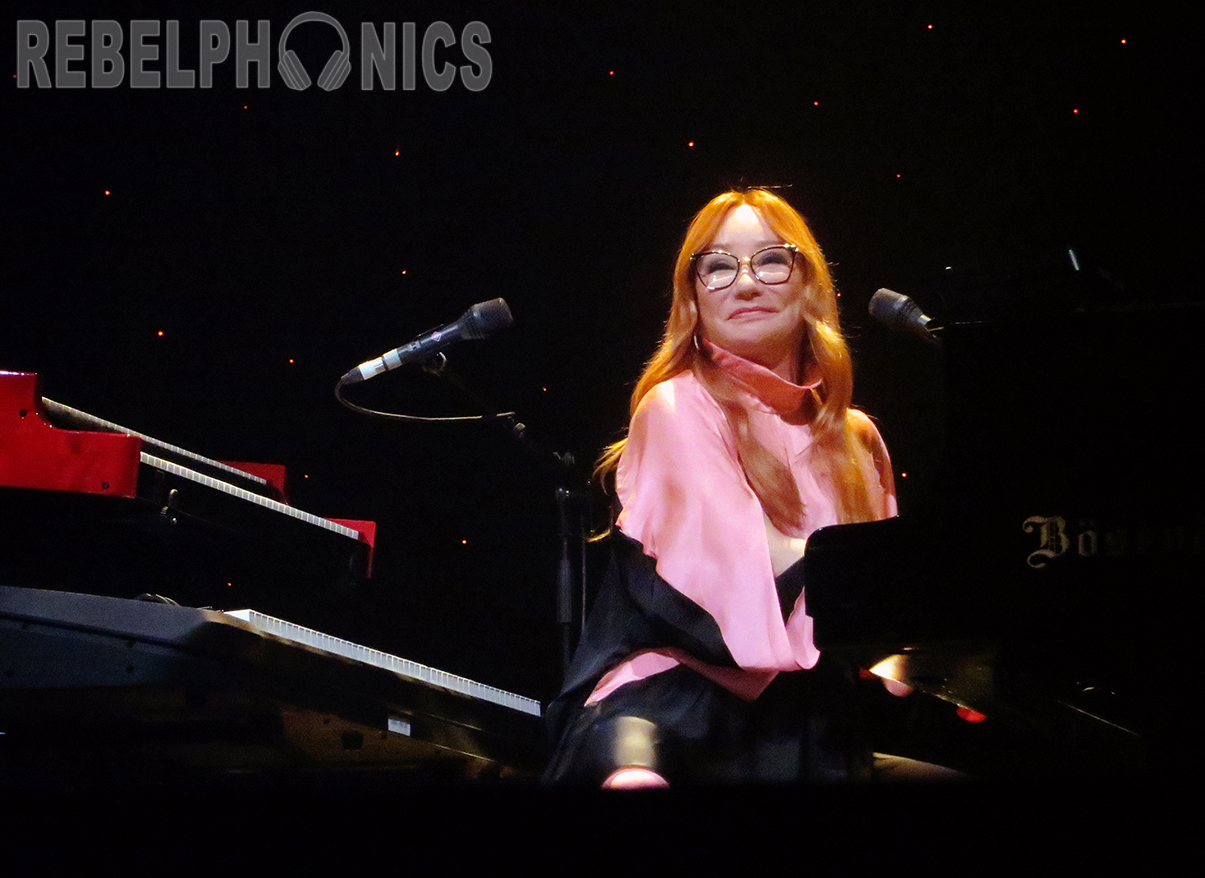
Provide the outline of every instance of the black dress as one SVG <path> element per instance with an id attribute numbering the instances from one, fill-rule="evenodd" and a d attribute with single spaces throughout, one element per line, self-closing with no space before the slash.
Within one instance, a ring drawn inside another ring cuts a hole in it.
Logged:
<path id="1" fill-rule="evenodd" d="M 737 667 L 712 617 L 661 578 L 640 544 L 618 532 L 611 537 L 612 558 L 560 695 L 548 709 L 547 719 L 554 752 L 544 777 L 547 783 L 598 786 L 616 769 L 629 765 L 649 766 L 672 784 L 832 782 L 869 779 L 871 756 L 859 712 L 853 670 L 824 656 L 812 670 L 780 673 L 756 701 L 747 701 L 684 665 L 624 685 L 594 704 L 583 704 L 605 672 L 629 656 L 644 649 L 677 647 L 714 666 Z M 796 563 L 775 580 L 785 619 L 802 589 L 801 563 Z"/>

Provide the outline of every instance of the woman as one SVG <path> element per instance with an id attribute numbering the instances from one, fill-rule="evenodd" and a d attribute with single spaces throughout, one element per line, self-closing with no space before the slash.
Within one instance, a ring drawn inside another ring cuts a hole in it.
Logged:
<path id="1" fill-rule="evenodd" d="M 889 458 L 876 428 L 864 414 L 850 408 L 853 370 L 839 328 L 835 292 L 823 255 L 801 216 L 772 192 L 758 189 L 720 194 L 693 219 L 675 265 L 672 307 L 662 344 L 636 385 L 629 437 L 608 449 L 597 469 L 614 474 L 620 504 L 613 562 L 598 596 L 561 696 L 548 712 L 553 736 L 559 742 L 545 778 L 621 787 L 685 782 L 856 778 L 869 771 L 869 753 L 858 739 L 850 710 L 852 679 L 846 670 L 820 661 L 805 608 L 798 566 L 808 534 L 824 525 L 884 518 L 896 514 Z"/>

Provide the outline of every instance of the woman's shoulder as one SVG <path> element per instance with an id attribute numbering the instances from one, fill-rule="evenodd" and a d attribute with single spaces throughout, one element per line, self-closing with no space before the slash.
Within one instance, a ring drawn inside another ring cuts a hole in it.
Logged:
<path id="1" fill-rule="evenodd" d="M 874 449 L 882 445 L 883 441 L 878 428 L 871 417 L 859 409 L 849 408 L 846 413 L 846 417 L 850 432 L 863 446 L 869 449 Z"/>
<path id="2" fill-rule="evenodd" d="M 678 413 L 684 410 L 696 409 L 701 405 L 714 402 L 693 373 L 687 369 L 653 386 L 643 398 L 637 409 L 637 414 L 643 410 L 670 413 Z"/>
<path id="3" fill-rule="evenodd" d="M 848 422 L 853 430 L 860 435 L 868 434 L 873 432 L 877 433 L 877 429 L 869 415 L 859 409 L 849 407 L 846 411 L 846 417 Z"/>
<path id="4" fill-rule="evenodd" d="M 629 439 L 677 437 L 683 441 L 697 442 L 704 435 L 725 436 L 726 421 L 720 407 L 690 371 L 686 370 L 653 386 L 642 399 L 633 417 L 629 432 Z"/>

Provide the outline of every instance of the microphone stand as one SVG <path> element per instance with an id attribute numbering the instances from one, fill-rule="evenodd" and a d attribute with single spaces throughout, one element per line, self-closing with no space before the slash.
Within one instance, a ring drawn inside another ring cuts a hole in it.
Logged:
<path id="1" fill-rule="evenodd" d="M 486 417 L 499 423 L 540 465 L 553 474 L 556 485 L 554 493 L 558 516 L 558 534 L 560 542 L 560 554 L 557 570 L 557 622 L 560 638 L 563 682 L 576 645 L 575 633 L 584 629 L 587 579 L 587 558 L 582 538 L 586 530 L 585 515 L 590 499 L 588 484 L 581 479 L 571 452 L 552 452 L 534 442 L 529 435 L 525 424 L 519 421 L 513 412 L 501 413 L 471 390 L 448 368 L 446 355 L 439 353 L 422 363 L 423 370 L 447 381 L 470 399 Z M 572 545 L 578 542 L 580 568 L 575 578 Z"/>

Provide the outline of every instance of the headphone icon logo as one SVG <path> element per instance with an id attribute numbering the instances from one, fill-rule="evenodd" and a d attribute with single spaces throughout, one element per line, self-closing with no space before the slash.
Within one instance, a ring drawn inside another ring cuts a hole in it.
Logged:
<path id="1" fill-rule="evenodd" d="M 288 87 L 295 90 L 306 90 L 311 84 L 311 80 L 295 52 L 285 48 L 288 35 L 297 25 L 316 21 L 326 23 L 337 29 L 342 41 L 343 49 L 334 53 L 326 64 L 318 78 L 318 86 L 328 92 L 341 87 L 352 68 L 349 59 L 350 45 L 346 32 L 339 22 L 329 15 L 319 12 L 307 12 L 297 16 L 287 25 L 280 38 L 278 48 L 278 70 Z"/>

